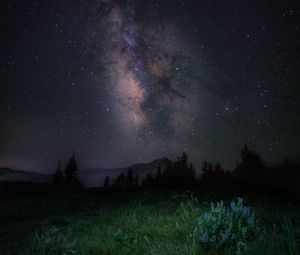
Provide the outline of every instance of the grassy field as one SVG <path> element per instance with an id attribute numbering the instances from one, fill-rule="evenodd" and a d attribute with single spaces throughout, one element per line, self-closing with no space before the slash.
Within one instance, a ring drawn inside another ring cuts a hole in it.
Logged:
<path id="1" fill-rule="evenodd" d="M 38 255 L 49 254 L 147 254 L 246 254 L 299 254 L 300 236 L 300 202 L 296 195 L 282 194 L 253 194 L 249 195 L 202 192 L 198 191 L 192 194 L 188 192 L 154 191 L 126 192 L 109 191 L 105 192 L 86 192 L 75 194 L 62 194 L 58 193 L 42 195 L 20 196 L 1 198 L 0 213 L 0 254 L 34 254 Z M 253 240 L 237 244 L 244 249 L 237 249 L 236 244 L 229 245 L 216 250 L 211 248 L 200 242 L 196 230 L 197 219 L 202 216 L 204 212 L 209 210 L 211 202 L 223 200 L 225 205 L 229 204 L 231 200 L 238 196 L 243 197 L 247 206 L 254 210 L 256 218 L 266 232 L 264 241 Z"/>

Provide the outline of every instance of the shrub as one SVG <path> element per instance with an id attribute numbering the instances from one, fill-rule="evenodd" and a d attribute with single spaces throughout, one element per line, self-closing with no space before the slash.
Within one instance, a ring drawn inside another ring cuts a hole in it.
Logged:
<path id="1" fill-rule="evenodd" d="M 216 249 L 223 248 L 227 246 L 239 251 L 239 253 L 246 248 L 246 241 L 253 241 L 257 240 L 262 241 L 264 240 L 264 233 L 258 225 L 258 222 L 255 218 L 255 212 L 248 207 L 244 206 L 242 198 L 238 198 L 237 201 L 232 201 L 228 207 L 224 205 L 223 201 L 218 202 L 215 204 L 211 203 L 210 211 L 206 212 L 198 219 L 196 229 L 196 236 L 199 242 L 205 247 Z"/>

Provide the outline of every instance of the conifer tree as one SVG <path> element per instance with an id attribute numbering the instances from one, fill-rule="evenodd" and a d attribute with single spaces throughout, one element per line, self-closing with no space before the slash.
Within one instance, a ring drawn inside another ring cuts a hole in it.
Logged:
<path id="1" fill-rule="evenodd" d="M 127 186 L 132 186 L 134 181 L 133 174 L 133 172 L 131 168 L 129 168 L 128 171 L 126 179 L 126 182 Z"/>
<path id="2" fill-rule="evenodd" d="M 125 173 L 121 173 L 117 178 L 115 181 L 114 185 L 117 187 L 124 187 L 126 184 L 126 178 L 124 174 Z"/>
<path id="3" fill-rule="evenodd" d="M 65 172 L 65 183 L 67 187 L 72 188 L 81 188 L 82 186 L 82 184 L 79 179 L 77 171 L 78 171 L 77 162 L 76 163 L 75 153 L 73 153 L 73 155 L 70 159 L 67 165 L 64 174 Z"/>
<path id="4" fill-rule="evenodd" d="M 62 186 L 64 183 L 64 177 L 63 173 L 61 169 L 61 163 L 59 160 L 58 163 L 57 168 L 53 176 L 53 184 L 58 186 Z"/>
<path id="5" fill-rule="evenodd" d="M 104 181 L 104 186 L 105 188 L 109 188 L 110 184 L 109 176 L 106 176 L 105 180 Z"/>

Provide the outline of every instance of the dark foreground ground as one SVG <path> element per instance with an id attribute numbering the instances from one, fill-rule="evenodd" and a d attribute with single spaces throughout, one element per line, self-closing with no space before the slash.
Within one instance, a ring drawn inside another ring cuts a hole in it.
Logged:
<path id="1" fill-rule="evenodd" d="M 58 191 L 36 192 L 19 192 L 15 194 L 1 194 L 0 213 L 0 254 L 34 254 L 38 255 L 49 254 L 166 254 L 216 254 L 216 252 L 208 249 L 199 242 L 195 233 L 195 224 L 198 218 L 210 207 L 210 203 L 222 200 L 228 204 L 234 197 L 243 197 L 246 204 L 255 210 L 256 216 L 260 223 L 266 230 L 266 238 L 264 242 L 252 242 L 241 244 L 247 249 L 243 249 L 243 254 L 299 254 L 300 236 L 300 200 L 297 194 L 291 193 L 247 193 L 195 191 L 191 192 L 177 191 L 164 191 L 136 190 L 126 191 L 116 190 L 112 191 L 96 190 L 91 190 L 78 193 L 74 193 Z M 219 254 L 238 254 L 238 251 L 225 247 Z"/>

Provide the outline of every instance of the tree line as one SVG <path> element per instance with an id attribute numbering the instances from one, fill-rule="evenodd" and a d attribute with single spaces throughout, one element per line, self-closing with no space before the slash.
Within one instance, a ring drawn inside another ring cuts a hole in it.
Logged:
<path id="1" fill-rule="evenodd" d="M 59 187 L 63 187 L 71 189 L 79 189 L 83 188 L 83 185 L 78 176 L 78 167 L 75 155 L 75 153 L 74 152 L 72 156 L 69 160 L 64 170 L 61 169 L 61 163 L 59 160 L 57 168 L 53 176 L 53 184 Z"/>
<path id="2" fill-rule="evenodd" d="M 145 178 L 139 181 L 139 176 L 130 168 L 125 172 L 121 173 L 117 178 L 111 180 L 109 176 L 105 177 L 104 183 L 99 183 L 99 186 L 103 185 L 105 189 L 116 188 L 174 188 L 197 188 L 228 189 L 234 190 L 243 189 L 283 189 L 287 190 L 296 189 L 300 179 L 299 164 L 292 164 L 285 158 L 281 166 L 271 168 L 266 166 L 260 155 L 256 151 L 250 150 L 246 144 L 240 154 L 240 161 L 234 169 L 230 171 L 223 168 L 221 164 L 214 164 L 205 160 L 202 165 L 200 178 L 196 178 L 195 169 L 189 161 L 188 155 L 184 152 L 177 158 L 175 162 L 168 161 L 164 167 L 159 163 L 155 174 L 148 173 Z M 73 188 L 79 188 L 84 187 L 77 176 L 77 165 L 74 153 L 64 171 L 62 171 L 59 163 L 56 171 L 53 177 L 53 184 Z"/>

